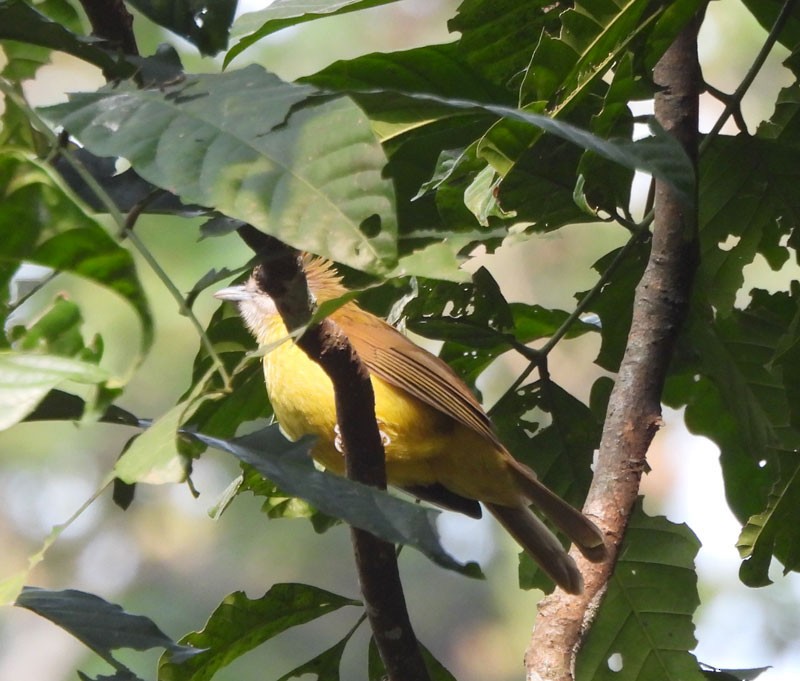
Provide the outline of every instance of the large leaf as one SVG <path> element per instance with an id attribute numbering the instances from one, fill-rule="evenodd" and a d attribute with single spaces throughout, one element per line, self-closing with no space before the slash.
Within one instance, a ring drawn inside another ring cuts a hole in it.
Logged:
<path id="1" fill-rule="evenodd" d="M 163 633 L 153 621 L 146 617 L 125 612 L 119 605 L 110 603 L 95 595 L 75 590 L 54 591 L 30 587 L 26 587 L 19 596 L 15 605 L 26 608 L 50 620 L 70 633 L 115 667 L 119 666 L 112 653 L 116 649 L 127 648 L 141 651 L 153 648 L 165 648 L 173 659 L 190 659 L 197 651 L 175 642 Z"/>
<path id="2" fill-rule="evenodd" d="M 233 218 L 241 219 L 285 242 L 366 271 L 379 272 L 394 263 L 396 226 L 392 185 L 380 175 L 386 159 L 362 112 L 347 99 L 318 98 L 311 87 L 288 84 L 255 65 L 245 69 L 218 75 L 193 75 L 156 90 L 136 90 L 118 86 L 72 96 L 71 102 L 44 110 L 45 115 L 66 128 L 94 153 L 103 156 L 124 156 L 144 179 L 179 196 L 185 202 L 210 206 Z"/>
<path id="3" fill-rule="evenodd" d="M 194 656 L 180 660 L 171 659 L 162 661 L 159 668 L 159 681 L 207 681 L 218 671 L 258 645 L 290 628 L 313 620 L 347 605 L 359 605 L 359 602 L 312 586 L 301 584 L 282 583 L 272 586 L 265 595 L 257 599 L 250 599 L 242 592 L 235 592 L 226 597 L 211 616 L 202 631 L 188 634 L 181 640 L 181 644 L 199 650 Z"/>
<path id="4" fill-rule="evenodd" d="M 628 105 L 632 99 L 653 97 L 643 85 L 650 72 L 642 73 L 641 61 L 630 58 L 631 45 L 643 42 L 656 29 L 661 50 L 692 14 L 682 3 L 678 12 L 668 3 L 659 6 L 646 0 L 615 0 L 611 2 L 587 0 L 563 11 L 559 5 L 545 5 L 537 21 L 534 16 L 536 2 L 524 4 L 530 20 L 546 27 L 530 44 L 533 53 L 520 71 L 524 76 L 518 90 L 522 110 L 534 114 L 545 112 L 556 120 L 571 120 L 604 137 L 630 139 L 633 125 Z M 578 205 L 573 196 L 581 186 L 585 204 L 612 214 L 627 211 L 632 173 L 629 164 L 624 170 L 594 156 L 594 150 L 582 145 L 589 154 L 542 136 L 542 131 L 520 126 L 509 117 L 493 125 L 480 140 L 476 154 L 495 170 L 499 178 L 485 192 L 487 201 L 494 198 L 519 221 L 534 223 L 537 230 L 551 230 L 566 224 L 596 219 L 593 213 Z M 464 4 L 506 21 L 514 12 L 498 12 L 492 3 L 478 1 Z M 481 44 L 465 44 L 466 35 L 459 44 L 471 52 L 465 59 L 486 53 Z M 615 82 L 609 87 L 602 79 L 613 69 Z M 679 190 L 691 201 L 690 181 Z M 472 28 L 478 36 L 491 29 L 476 26 Z"/>
<path id="5" fill-rule="evenodd" d="M 546 27 L 555 28 L 560 8 L 545 0 L 537 0 L 521 3 L 516 0 L 466 0 L 459 6 L 457 15 L 448 24 L 449 30 L 460 32 L 459 46 L 468 62 L 490 81 L 510 90 L 517 90 L 525 69 L 529 64 L 532 50 Z"/>
<path id="6" fill-rule="evenodd" d="M 467 61 L 456 43 L 432 45 L 404 51 L 367 54 L 351 60 L 337 62 L 302 80 L 319 87 L 337 91 L 358 91 L 353 96 L 372 119 L 374 128 L 384 142 L 453 114 L 451 107 L 434 102 L 423 102 L 392 93 L 426 93 L 448 98 L 464 98 L 479 102 L 512 104 L 513 100 L 503 90 L 484 78 Z M 369 94 L 369 90 L 379 90 L 378 94 Z M 437 153 L 444 147 L 439 147 L 433 153 Z"/>
<path id="7" fill-rule="evenodd" d="M 229 452 L 274 482 L 286 493 L 306 500 L 328 515 L 340 518 L 351 525 L 367 531 L 391 543 L 410 545 L 444 567 L 477 577 L 477 566 L 473 563 L 463 566 L 456 562 L 440 545 L 436 528 L 436 519 L 440 512 L 406 502 L 377 489 L 328 473 L 318 471 L 307 454 L 309 447 L 307 439 L 291 444 L 281 435 L 276 425 L 253 434 L 232 440 L 225 440 L 200 434 L 192 435 L 202 443 Z"/>
<path id="8" fill-rule="evenodd" d="M 348 92 L 367 113 L 389 156 L 386 174 L 394 181 L 397 199 L 401 254 L 415 251 L 401 265 L 406 272 L 457 280 L 458 271 L 452 266 L 460 251 L 473 242 L 497 238 L 497 234 L 478 229 L 474 219 L 464 206 L 463 186 L 449 192 L 448 209 L 442 210 L 441 192 L 421 191 L 421 187 L 435 188 L 431 178 L 437 174 L 440 158 L 456 156 L 480 136 L 496 117 L 486 112 L 453 111 L 451 107 L 437 102 L 415 99 L 401 93 L 416 92 L 433 94 L 443 97 L 466 97 L 474 101 L 513 104 L 515 100 L 506 90 L 491 83 L 466 61 L 457 43 L 427 46 L 399 52 L 369 54 L 350 60 L 337 62 L 304 80 L 327 89 Z"/>
<path id="9" fill-rule="evenodd" d="M 337 15 L 387 4 L 397 0 L 276 0 L 264 9 L 245 14 L 234 24 L 234 32 L 239 35 L 248 34 L 229 50 L 224 61 L 225 66 L 244 50 L 268 35 L 288 27 L 321 18 Z"/>
<path id="10" fill-rule="evenodd" d="M 696 658 L 689 652 L 696 646 L 692 617 L 699 603 L 694 568 L 694 559 L 699 547 L 698 540 L 687 526 L 674 524 L 661 517 L 649 517 L 642 511 L 640 503 L 630 521 L 615 570 L 594 621 L 576 657 L 575 681 L 651 681 L 655 679 L 670 681 L 703 681 Z"/>

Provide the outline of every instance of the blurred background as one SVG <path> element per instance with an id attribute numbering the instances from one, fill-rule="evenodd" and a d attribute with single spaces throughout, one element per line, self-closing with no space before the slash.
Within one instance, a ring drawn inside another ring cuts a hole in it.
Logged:
<path id="1" fill-rule="evenodd" d="M 224 595 L 240 589 L 255 599 L 277 582 L 304 582 L 358 598 L 347 529 L 340 527 L 316 537 L 306 521 L 270 521 L 258 512 L 259 501 L 243 495 L 216 521 L 208 513 L 239 470 L 231 457 L 210 450 L 196 465 L 193 480 L 201 495 L 195 500 L 186 486 L 138 487 L 135 504 L 124 513 L 105 494 L 65 531 L 33 574 L 33 583 L 42 587 L 84 589 L 153 619 L 173 639 L 200 628 Z M 646 510 L 690 525 L 703 544 L 697 562 L 702 605 L 696 616 L 699 661 L 720 668 L 774 667 L 759 677 L 764 681 L 794 681 L 800 677 L 800 577 L 783 577 L 775 564 L 773 586 L 752 591 L 739 583 L 736 541 L 740 528 L 725 505 L 715 445 L 686 433 L 680 413 L 669 412 L 649 455 L 652 471 L 645 477 Z M 488 519 L 477 521 L 443 513 L 442 529 L 447 547 L 459 558 L 479 560 L 488 578 L 472 581 L 442 570 L 410 550 L 402 552 L 401 568 L 413 621 L 420 639 L 462 681 L 506 681 L 523 678 L 522 658 L 540 594 L 517 589 L 517 549 Z M 22 424 L 0 435 L 0 579 L 22 568 L 53 526 L 64 521 L 97 489 L 131 432 L 109 425 Z M 315 22 L 276 34 L 232 63 L 235 69 L 256 61 L 287 80 L 312 72 L 338 59 L 454 40 L 445 25 L 459 4 L 454 0 L 407 0 L 384 7 Z M 509 299 L 571 309 L 573 292 L 588 289 L 595 283 L 591 263 L 627 238 L 623 230 L 605 225 L 569 227 L 482 258 Z M 152 302 L 158 335 L 153 350 L 126 390 L 122 405 L 141 417 L 158 416 L 174 404 L 187 386 L 199 339 L 143 261 L 138 270 Z M 0 611 L 0 679 L 55 681 L 74 678 L 76 667 L 93 676 L 109 669 L 68 634 L 26 610 L 8 608 Z M 250 254 L 236 237 L 197 242 L 197 223 L 179 219 L 144 217 L 136 229 L 181 290 L 188 291 L 208 269 L 240 266 Z M 86 337 L 102 333 L 107 351 L 103 365 L 124 376 L 138 347 L 140 333 L 135 316 L 110 293 L 78 279 L 63 275 L 26 304 L 17 321 L 33 318 L 60 291 L 86 304 Z M 736 1 L 711 2 L 701 37 L 701 57 L 706 79 L 724 92 L 735 89 L 764 39 L 764 33 Z M 339 641 L 360 613 L 347 608 L 289 632 L 248 654 L 216 676 L 219 681 L 269 681 Z M 25 90 L 36 105 L 64 100 L 64 92 L 95 88 L 103 83 L 100 73 L 63 55 L 58 55 Z M 550 366 L 555 380 L 584 400 L 598 372 L 592 361 L 600 347 L 596 338 L 585 337 L 563 343 Z M 744 113 L 751 130 L 769 115 L 778 90 L 792 81 L 780 63 L 786 54 L 778 47 L 745 100 Z M 187 70 L 218 71 L 221 65 L 198 57 L 192 48 L 137 17 L 141 53 L 150 54 L 161 41 L 181 45 Z M 747 269 L 748 288 L 785 289 L 797 268 L 774 273 L 760 259 Z M 521 365 L 502 357 L 482 383 L 488 407 L 514 378 Z M 362 677 L 367 634 L 363 626 L 346 653 L 343 679 Z M 145 677 L 152 676 L 157 653 L 120 656 Z M 703 103 L 702 127 L 709 129 L 722 107 L 710 98 Z M 206 321 L 218 302 L 206 295 L 197 302 L 196 313 Z M 255 3 L 243 3 L 240 12 L 255 8 Z"/>

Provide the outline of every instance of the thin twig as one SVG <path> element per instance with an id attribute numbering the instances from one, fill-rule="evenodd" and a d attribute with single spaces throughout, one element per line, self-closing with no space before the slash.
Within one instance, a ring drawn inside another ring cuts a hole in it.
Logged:
<path id="1" fill-rule="evenodd" d="M 617 253 L 609 265 L 592 288 L 583 297 L 566 320 L 560 326 L 543 347 L 538 350 L 542 355 L 548 355 L 556 345 L 567 333 L 609 281 L 610 277 L 625 260 L 632 249 L 643 237 L 650 234 L 645 228 L 641 228 L 638 232 L 634 233 L 625 244 Z"/>
<path id="2" fill-rule="evenodd" d="M 736 111 L 740 109 L 741 103 L 745 94 L 752 84 L 773 48 L 777 42 L 781 32 L 797 4 L 797 0 L 786 0 L 759 52 L 739 85 L 732 95 L 724 97 L 727 101 L 725 108 L 709 132 L 700 144 L 699 152 L 701 156 L 721 130 L 728 118 Z"/>

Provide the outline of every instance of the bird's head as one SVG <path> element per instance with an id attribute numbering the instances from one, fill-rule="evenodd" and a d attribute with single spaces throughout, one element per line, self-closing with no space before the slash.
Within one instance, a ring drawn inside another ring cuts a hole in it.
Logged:
<path id="1" fill-rule="evenodd" d="M 214 293 L 215 298 L 236 303 L 247 328 L 258 338 L 262 338 L 265 323 L 274 318 L 278 313 L 277 307 L 273 299 L 259 286 L 258 266 L 244 284 L 230 286 Z M 337 298 L 346 292 L 340 277 L 330 261 L 305 254 L 303 258 L 303 268 L 313 303 L 317 304 Z"/>

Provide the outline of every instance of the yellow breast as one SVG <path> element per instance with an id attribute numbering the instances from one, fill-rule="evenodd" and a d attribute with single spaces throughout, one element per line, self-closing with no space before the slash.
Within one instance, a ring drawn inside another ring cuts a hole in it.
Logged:
<path id="1" fill-rule="evenodd" d="M 499 452 L 480 435 L 427 404 L 372 374 L 371 380 L 375 396 L 375 411 L 385 448 L 388 481 L 395 486 L 427 485 L 439 482 L 458 494 L 472 498 L 499 503 L 508 503 L 517 498 L 518 493 L 505 465 L 504 452 Z M 277 419 L 286 435 L 293 440 L 309 434 L 319 438 L 311 453 L 324 466 L 338 473 L 344 471 L 344 458 L 337 432 L 335 402 L 332 384 L 326 373 L 290 340 L 272 349 L 264 358 L 264 370 L 268 393 Z M 285 327 L 276 320 L 262 345 L 286 337 Z"/>

